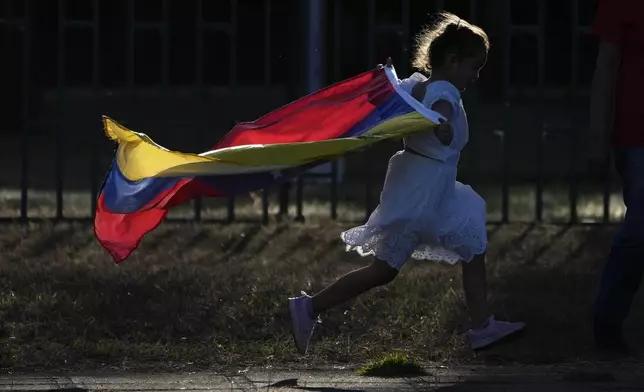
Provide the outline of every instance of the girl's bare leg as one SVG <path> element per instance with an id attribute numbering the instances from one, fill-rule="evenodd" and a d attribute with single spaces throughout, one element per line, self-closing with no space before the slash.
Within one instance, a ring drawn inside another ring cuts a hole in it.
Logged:
<path id="1" fill-rule="evenodd" d="M 320 292 L 311 298 L 305 294 L 299 297 L 289 299 L 289 310 L 291 318 L 293 336 L 296 346 L 301 354 L 306 354 L 309 341 L 315 325 L 315 320 L 320 313 L 351 299 L 375 287 L 389 283 L 397 276 L 398 270 L 389 266 L 386 262 L 375 259 L 370 265 L 353 271 L 343 276 Z"/>
<path id="2" fill-rule="evenodd" d="M 473 328 L 482 325 L 491 315 L 490 309 L 487 296 L 487 282 L 486 277 L 485 254 L 475 256 L 470 262 L 462 262 L 462 273 L 463 287 L 465 292 L 466 302 L 469 311 L 471 323 Z"/>
<path id="3" fill-rule="evenodd" d="M 332 284 L 312 297 L 312 305 L 314 314 L 317 315 L 344 302 L 354 298 L 363 293 L 376 287 L 387 284 L 393 280 L 398 274 L 398 270 L 390 266 L 385 262 L 374 258 L 374 261 L 369 265 L 356 270 L 352 271 L 341 277 Z"/>
<path id="4" fill-rule="evenodd" d="M 520 322 L 512 322 L 498 321 L 491 317 L 492 315 L 487 296 L 487 287 L 485 261 L 485 254 L 476 256 L 472 261 L 462 263 L 463 279 L 463 285 L 466 297 L 467 306 L 469 310 L 472 327 L 466 334 L 468 338 L 470 347 L 475 350 L 481 349 L 494 344 L 524 329 L 526 323 Z"/>

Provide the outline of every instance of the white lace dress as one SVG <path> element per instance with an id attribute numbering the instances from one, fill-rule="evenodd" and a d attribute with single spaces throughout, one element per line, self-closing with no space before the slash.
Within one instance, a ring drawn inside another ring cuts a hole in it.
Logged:
<path id="1" fill-rule="evenodd" d="M 405 145 L 425 156 L 420 156 L 407 151 L 399 151 L 390 160 L 379 205 L 371 215 L 366 224 L 343 232 L 341 237 L 347 246 L 347 251 L 354 250 L 362 256 L 373 256 L 400 270 L 409 258 L 429 260 L 454 264 L 460 261 L 470 262 L 475 255 L 484 253 L 487 245 L 486 226 L 486 205 L 484 200 L 469 186 L 456 181 L 457 165 L 461 151 L 468 141 L 469 132 L 467 118 L 459 92 L 450 82 L 438 81 L 429 84 L 422 104 L 429 109 L 436 100 L 446 100 L 452 104 L 454 116 L 451 122 L 455 136 L 449 146 L 442 145 L 432 132 L 417 134 L 405 139 Z M 426 79 L 422 74 L 416 74 L 400 82 L 400 88 L 409 93 L 413 85 Z"/>

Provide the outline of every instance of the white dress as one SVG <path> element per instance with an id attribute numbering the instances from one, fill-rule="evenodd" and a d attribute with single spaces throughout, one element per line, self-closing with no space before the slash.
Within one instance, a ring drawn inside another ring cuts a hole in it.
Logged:
<path id="1" fill-rule="evenodd" d="M 405 145 L 425 156 L 420 156 L 407 151 L 399 151 L 390 160 L 379 204 L 365 224 L 343 232 L 341 237 L 347 246 L 347 251 L 354 250 L 362 256 L 374 256 L 400 271 L 409 258 L 429 260 L 454 264 L 460 261 L 470 262 L 475 255 L 484 253 L 487 245 L 486 224 L 486 205 L 484 200 L 469 186 L 456 181 L 457 169 L 460 153 L 468 141 L 469 131 L 466 115 L 459 91 L 446 80 L 429 83 L 422 104 L 429 109 L 436 100 L 446 100 L 452 104 L 454 114 L 451 123 L 454 134 L 452 143 L 448 146 L 442 145 L 433 132 L 416 134 L 404 139 Z M 409 92 L 416 83 L 427 79 L 422 75 L 417 73 L 399 83 L 403 90 Z"/>

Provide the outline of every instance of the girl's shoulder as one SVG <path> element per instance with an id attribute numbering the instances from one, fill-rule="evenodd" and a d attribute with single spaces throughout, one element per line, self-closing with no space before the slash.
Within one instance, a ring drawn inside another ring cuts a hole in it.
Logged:
<path id="1" fill-rule="evenodd" d="M 420 83 L 422 83 L 428 80 L 424 75 L 417 72 L 406 78 L 404 79 L 399 82 L 400 87 L 405 91 L 407 92 L 411 92 L 414 86 L 415 86 Z"/>
<path id="2" fill-rule="evenodd" d="M 420 73 L 416 72 L 407 78 L 400 81 L 400 87 L 405 91 L 411 95 L 417 100 L 425 104 L 432 103 L 440 99 L 449 101 L 454 104 L 459 104 L 461 97 L 460 91 L 450 82 L 443 80 L 439 80 L 433 81 Z"/>
<path id="3" fill-rule="evenodd" d="M 451 83 L 447 81 L 439 80 L 437 81 L 433 81 L 426 83 L 426 90 L 422 101 L 425 106 L 430 107 L 436 102 L 440 100 L 445 100 L 452 104 L 454 108 L 460 107 L 461 97 L 460 91 Z"/>
<path id="4" fill-rule="evenodd" d="M 446 96 L 457 102 L 461 99 L 461 94 L 459 90 L 451 83 L 447 81 L 443 80 L 432 81 L 425 82 L 426 86 L 427 94 L 432 94 Z"/>

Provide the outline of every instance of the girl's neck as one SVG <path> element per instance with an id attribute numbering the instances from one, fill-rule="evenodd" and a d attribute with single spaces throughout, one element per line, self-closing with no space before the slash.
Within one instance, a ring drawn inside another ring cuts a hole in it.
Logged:
<path id="1" fill-rule="evenodd" d="M 432 72 L 428 80 L 428 83 L 439 81 L 446 81 L 450 83 L 452 83 L 452 82 L 449 77 L 442 72 Z"/>

